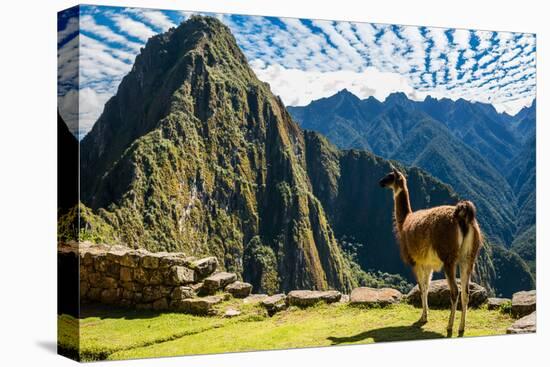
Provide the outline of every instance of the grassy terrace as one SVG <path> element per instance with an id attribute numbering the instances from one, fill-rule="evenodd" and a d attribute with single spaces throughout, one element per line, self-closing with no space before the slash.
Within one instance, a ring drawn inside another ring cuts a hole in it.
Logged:
<path id="1" fill-rule="evenodd" d="M 202 317 L 176 313 L 161 313 L 146 311 L 115 310 L 97 306 L 91 307 L 84 311 L 80 320 L 81 346 L 81 360 L 124 359 L 182 355 L 322 346 L 440 338 L 446 337 L 446 324 L 449 310 L 431 310 L 429 323 L 421 327 L 413 326 L 421 311 L 405 303 L 382 309 L 376 308 L 366 309 L 356 308 L 346 304 L 320 305 L 306 309 L 291 308 L 272 317 L 267 317 L 260 305 L 247 305 L 238 300 L 229 300 L 218 306 L 221 313 L 228 307 L 239 309 L 242 314 L 230 319 L 220 316 Z M 514 322 L 510 316 L 499 311 L 492 311 L 482 308 L 469 311 L 465 336 L 481 336 L 505 334 L 506 329 Z M 75 336 L 69 332 L 78 320 L 63 314 L 58 320 L 60 331 L 65 331 L 60 339 L 60 347 L 68 350 L 75 349 Z M 453 337 L 457 337 L 458 317 Z"/>

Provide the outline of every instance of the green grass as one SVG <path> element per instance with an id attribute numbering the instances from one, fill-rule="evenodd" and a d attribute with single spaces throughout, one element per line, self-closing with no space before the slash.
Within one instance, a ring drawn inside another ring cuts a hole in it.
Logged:
<path id="1" fill-rule="evenodd" d="M 420 310 L 404 304 L 382 309 L 378 308 L 365 309 L 352 307 L 345 304 L 321 305 L 306 309 L 293 308 L 269 318 L 259 306 L 245 305 L 236 300 L 229 300 L 218 306 L 221 311 L 229 307 L 239 308 L 243 313 L 236 318 L 228 319 L 220 317 L 201 317 L 175 313 L 158 313 L 147 311 L 109 310 L 105 308 L 95 308 L 84 313 L 80 321 L 81 360 L 124 359 L 259 350 L 307 347 L 440 338 L 446 337 L 447 310 L 431 310 L 428 323 L 422 327 L 412 326 L 420 314 Z M 469 311 L 465 336 L 503 335 L 513 321 L 511 317 L 498 311 L 491 311 L 484 308 Z M 60 334 L 60 346 L 67 350 L 75 349 L 75 334 L 64 330 L 74 328 L 75 320 L 68 316 L 59 316 Z M 453 337 L 457 337 L 458 316 Z"/>

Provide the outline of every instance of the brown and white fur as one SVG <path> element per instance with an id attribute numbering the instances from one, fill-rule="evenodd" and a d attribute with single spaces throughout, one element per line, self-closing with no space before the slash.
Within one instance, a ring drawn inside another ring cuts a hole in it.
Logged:
<path id="1" fill-rule="evenodd" d="M 380 180 L 380 186 L 393 189 L 394 205 L 394 221 L 396 236 L 399 243 L 402 258 L 405 263 L 411 266 L 416 277 L 420 289 L 423 310 L 419 323 L 423 324 L 427 322 L 428 310 L 428 290 L 433 271 L 440 271 L 442 267 L 449 285 L 451 300 L 451 310 L 447 330 L 451 335 L 458 301 L 458 288 L 456 280 L 456 267 L 460 266 L 461 290 L 461 307 L 462 311 L 459 329 L 459 335 L 463 335 L 469 297 L 469 282 L 482 241 L 481 233 L 476 217 L 476 210 L 474 204 L 469 201 L 459 201 L 456 206 L 445 205 L 422 210 L 412 211 L 405 176 L 392 166 L 392 171 Z"/>

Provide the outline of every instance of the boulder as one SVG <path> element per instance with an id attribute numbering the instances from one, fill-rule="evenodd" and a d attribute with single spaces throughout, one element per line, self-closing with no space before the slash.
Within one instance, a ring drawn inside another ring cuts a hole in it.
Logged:
<path id="1" fill-rule="evenodd" d="M 515 317 L 522 317 L 530 314 L 536 310 L 536 290 L 529 291 L 522 291 L 514 293 L 512 297 L 512 315 Z"/>
<path id="2" fill-rule="evenodd" d="M 151 269 L 155 269 L 159 267 L 159 257 L 153 254 L 150 254 L 142 256 L 141 261 L 141 266 L 144 268 Z"/>
<path id="3" fill-rule="evenodd" d="M 306 307 L 311 306 L 319 302 L 333 303 L 339 301 L 341 297 L 341 292 L 333 290 L 329 291 L 300 290 L 295 290 L 288 293 L 287 300 L 288 304 L 301 307 Z"/>
<path id="4" fill-rule="evenodd" d="M 223 317 L 228 318 L 236 317 L 237 316 L 241 314 L 241 312 L 240 311 L 235 309 L 230 308 L 226 310 L 223 316 Z"/>
<path id="5" fill-rule="evenodd" d="M 165 269 L 175 265 L 182 266 L 188 266 L 189 262 L 184 253 L 179 252 L 175 253 L 161 252 L 163 253 L 156 253 L 157 256 L 159 256 L 159 268 Z"/>
<path id="6" fill-rule="evenodd" d="M 169 268 L 168 273 L 166 279 L 167 283 L 171 285 L 183 285 L 188 284 L 194 282 L 194 271 L 184 266 L 173 266 Z"/>
<path id="7" fill-rule="evenodd" d="M 249 296 L 243 299 L 243 303 L 246 304 L 256 304 L 261 302 L 269 296 L 265 294 L 250 294 Z"/>
<path id="8" fill-rule="evenodd" d="M 120 258 L 119 263 L 123 266 L 132 268 L 136 268 L 138 266 L 139 262 L 139 255 L 136 253 L 132 252 L 128 252 Z"/>
<path id="9" fill-rule="evenodd" d="M 195 270 L 198 279 L 202 279 L 207 277 L 211 275 L 217 268 L 218 262 L 216 257 L 209 257 L 201 259 L 192 262 L 190 266 Z"/>
<path id="10" fill-rule="evenodd" d="M 183 299 L 179 305 L 178 309 L 183 312 L 195 315 L 208 315 L 213 313 L 213 306 L 221 302 L 222 298 L 218 296 L 208 296 L 204 297 L 196 298 Z"/>
<path id="11" fill-rule="evenodd" d="M 269 315 L 271 316 L 277 312 L 284 310 L 287 306 L 286 299 L 287 298 L 285 294 L 277 294 L 264 298 L 261 302 L 262 306 L 265 307 Z"/>
<path id="12" fill-rule="evenodd" d="M 428 306 L 434 308 L 445 308 L 450 307 L 450 291 L 446 279 L 437 280 L 431 281 L 428 292 Z M 473 282 L 469 282 L 469 289 L 470 293 L 469 300 L 469 307 L 478 307 L 486 302 L 487 298 L 487 292 L 485 288 Z M 408 302 L 417 307 L 421 307 L 421 300 L 419 288 L 417 284 L 408 294 L 406 297 Z M 460 294 L 459 296 L 458 308 L 460 309 L 461 305 L 460 298 Z M 458 286 L 460 291 L 460 280 L 457 279 Z"/>
<path id="13" fill-rule="evenodd" d="M 536 310 L 530 314 L 521 318 L 513 323 L 507 330 L 507 334 L 536 333 Z"/>
<path id="14" fill-rule="evenodd" d="M 490 310 L 496 310 L 500 309 L 500 307 L 508 302 L 510 302 L 510 299 L 506 298 L 502 298 L 490 297 L 487 301 L 487 308 Z"/>
<path id="15" fill-rule="evenodd" d="M 390 288 L 384 288 L 378 289 L 366 287 L 355 288 L 351 293 L 350 298 L 350 304 L 357 306 L 379 306 L 384 307 L 389 305 L 394 304 L 399 302 L 403 296 L 400 291 Z"/>
<path id="16" fill-rule="evenodd" d="M 184 299 L 191 298 L 194 296 L 194 292 L 192 288 L 190 287 L 183 286 L 179 286 L 174 288 L 171 294 L 171 297 L 172 301 L 181 301 Z"/>
<path id="17" fill-rule="evenodd" d="M 223 288 L 229 284 L 235 282 L 237 278 L 236 274 L 232 273 L 224 272 L 218 272 L 204 279 L 202 288 L 210 292 L 218 290 Z"/>
<path id="18" fill-rule="evenodd" d="M 203 286 L 203 282 L 198 282 L 200 283 L 194 283 L 187 285 L 197 294 L 201 293 L 201 291 Z"/>
<path id="19" fill-rule="evenodd" d="M 252 289 L 252 285 L 249 283 L 239 281 L 235 281 L 225 287 L 225 291 L 229 293 L 234 297 L 239 298 L 244 298 L 250 295 Z"/>

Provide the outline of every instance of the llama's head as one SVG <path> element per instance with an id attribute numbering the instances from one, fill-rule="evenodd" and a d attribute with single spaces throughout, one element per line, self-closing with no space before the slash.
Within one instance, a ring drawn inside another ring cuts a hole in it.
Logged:
<path id="1" fill-rule="evenodd" d="M 384 187 L 391 188 L 395 192 L 403 190 L 406 186 L 406 179 L 404 175 L 400 172 L 392 165 L 392 171 L 385 176 L 379 181 L 379 186 Z"/>

